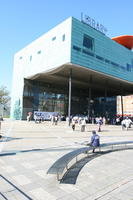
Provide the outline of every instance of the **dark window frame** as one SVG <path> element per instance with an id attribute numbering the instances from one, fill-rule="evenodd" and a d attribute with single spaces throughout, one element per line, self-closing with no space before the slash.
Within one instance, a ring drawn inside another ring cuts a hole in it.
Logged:
<path id="1" fill-rule="evenodd" d="M 65 41 L 66 39 L 66 35 L 64 33 L 62 36 L 62 41 Z"/>
<path id="2" fill-rule="evenodd" d="M 56 40 L 56 36 L 54 36 L 53 38 L 52 36 L 52 41 L 55 41 Z"/>
<path id="3" fill-rule="evenodd" d="M 84 34 L 83 39 L 83 46 L 92 51 L 94 51 L 94 38 L 93 38 L 86 34 Z"/>
<path id="4" fill-rule="evenodd" d="M 75 45 L 73 45 L 73 49 L 77 51 L 81 51 L 81 48 Z"/>

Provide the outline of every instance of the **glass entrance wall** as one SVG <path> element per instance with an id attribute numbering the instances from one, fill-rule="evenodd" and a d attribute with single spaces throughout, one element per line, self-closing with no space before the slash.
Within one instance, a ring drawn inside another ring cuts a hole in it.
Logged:
<path id="1" fill-rule="evenodd" d="M 29 80 L 25 79 L 25 83 L 23 95 L 23 119 L 26 119 L 27 113 L 30 112 L 38 111 L 53 112 L 58 112 L 64 115 L 65 112 L 66 114 L 67 103 L 68 101 L 67 94 L 65 94 L 65 88 L 61 89 L 60 87 L 56 86 L 56 87 L 49 84 L 37 81 Z"/>
<path id="2" fill-rule="evenodd" d="M 53 85 L 42 82 L 25 79 L 25 83 L 23 95 L 23 119 L 26 119 L 27 113 L 30 112 L 38 111 L 51 112 L 59 112 L 61 115 L 66 116 L 68 115 L 68 85 L 65 87 L 61 87 L 57 85 Z M 90 106 L 88 106 L 88 94 L 89 96 L 88 90 L 86 90 L 82 88 L 81 89 L 72 87 L 71 111 L 72 116 L 73 115 L 83 115 L 88 116 L 88 112 L 90 115 L 90 117 L 102 116 L 103 117 L 114 116 L 116 113 L 116 98 L 114 97 L 107 97 L 105 102 L 105 97 L 94 97 L 92 96 L 93 101 L 92 101 Z M 90 108 L 90 111 L 88 111 L 88 108 Z"/>
<path id="3" fill-rule="evenodd" d="M 116 97 L 97 97 L 99 98 L 94 98 L 94 102 L 92 108 L 93 112 L 95 116 L 99 116 L 107 118 L 114 118 L 116 115 Z"/>

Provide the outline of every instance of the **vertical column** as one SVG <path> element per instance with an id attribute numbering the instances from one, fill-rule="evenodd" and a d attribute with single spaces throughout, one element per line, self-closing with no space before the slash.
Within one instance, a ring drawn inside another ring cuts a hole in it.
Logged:
<path id="1" fill-rule="evenodd" d="M 121 94 L 121 108 L 122 120 L 123 118 L 123 96 Z"/>
<path id="2" fill-rule="evenodd" d="M 89 93 L 88 106 L 88 120 L 91 114 L 91 105 L 92 91 L 92 86 L 91 88 L 92 84 L 92 75 L 90 75 L 89 80 Z"/>
<path id="3" fill-rule="evenodd" d="M 91 111 L 91 87 L 89 87 L 89 93 L 88 106 L 88 117 L 90 117 Z"/>
<path id="4" fill-rule="evenodd" d="M 103 109 L 104 113 L 104 117 L 106 118 L 106 106 L 107 94 L 107 88 L 105 88 L 104 95 L 104 109 L 103 107 L 104 111 Z"/>
<path id="5" fill-rule="evenodd" d="M 37 83 L 36 86 L 34 84 L 34 110 L 38 110 L 39 102 L 39 87 Z"/>
<path id="6" fill-rule="evenodd" d="M 122 120 L 123 120 L 124 113 L 123 104 L 123 89 L 122 84 L 120 84 L 121 96 L 121 108 Z"/>
<path id="7" fill-rule="evenodd" d="M 69 123 L 69 127 L 70 125 L 71 111 L 71 87 L 72 73 L 72 69 L 70 69 L 69 76 L 69 95 L 68 108 L 68 113 Z"/>

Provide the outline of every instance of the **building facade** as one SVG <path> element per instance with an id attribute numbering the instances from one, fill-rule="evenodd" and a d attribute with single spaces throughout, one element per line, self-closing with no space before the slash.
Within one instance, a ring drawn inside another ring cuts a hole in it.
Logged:
<path id="1" fill-rule="evenodd" d="M 14 61 L 12 96 L 11 107 L 11 118 L 16 119 L 26 119 L 27 112 L 41 111 L 58 112 L 64 115 L 76 114 L 93 115 L 111 115 L 116 114 L 116 95 L 124 95 L 133 94 L 133 52 L 127 48 L 121 45 L 109 38 L 104 34 L 87 24 L 72 17 L 70 17 L 60 24 L 15 54 Z"/>
<path id="2" fill-rule="evenodd" d="M 133 95 L 128 95 L 130 96 L 125 96 L 121 97 L 123 98 L 122 104 L 123 102 L 123 115 L 126 116 L 133 117 Z M 121 98 L 119 95 L 117 98 L 117 115 L 120 116 L 122 115 L 122 111 Z"/>

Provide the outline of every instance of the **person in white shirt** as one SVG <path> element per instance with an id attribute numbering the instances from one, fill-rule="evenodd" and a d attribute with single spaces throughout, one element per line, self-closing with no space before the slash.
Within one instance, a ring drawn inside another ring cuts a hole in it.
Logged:
<path id="1" fill-rule="evenodd" d="M 122 130 L 126 129 L 127 131 L 128 129 L 131 125 L 133 123 L 132 120 L 127 117 L 125 118 L 127 119 L 122 120 L 121 124 L 122 126 Z"/>
<path id="2" fill-rule="evenodd" d="M 87 120 L 83 119 L 81 121 L 81 132 L 84 132 L 85 130 L 86 125 L 86 121 Z"/>

